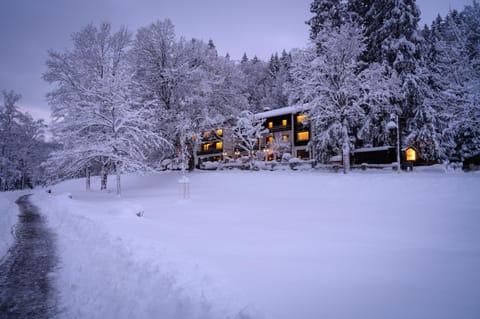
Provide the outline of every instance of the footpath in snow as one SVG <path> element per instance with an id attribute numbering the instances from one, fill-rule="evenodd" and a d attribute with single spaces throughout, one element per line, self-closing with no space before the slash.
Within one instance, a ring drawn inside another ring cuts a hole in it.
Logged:
<path id="1" fill-rule="evenodd" d="M 0 270 L 0 317 L 12 319 L 28 318 L 33 319 L 53 318 L 56 314 L 55 307 L 55 295 L 51 277 L 54 271 L 57 260 L 54 247 L 54 236 L 47 227 L 44 219 L 36 207 L 31 205 L 28 195 L 23 195 L 16 201 L 20 208 L 19 221 L 14 230 L 15 240 L 7 254 L 1 259 Z"/>

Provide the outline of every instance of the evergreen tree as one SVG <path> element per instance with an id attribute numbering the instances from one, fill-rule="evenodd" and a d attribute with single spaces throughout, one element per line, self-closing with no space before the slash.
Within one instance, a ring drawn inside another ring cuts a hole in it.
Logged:
<path id="1" fill-rule="evenodd" d="M 342 22 L 343 9 L 343 5 L 341 0 L 314 0 L 310 6 L 310 12 L 314 15 L 306 22 L 310 27 L 310 39 L 315 40 L 318 34 L 322 32 L 325 28 L 334 27 L 339 27 Z"/>

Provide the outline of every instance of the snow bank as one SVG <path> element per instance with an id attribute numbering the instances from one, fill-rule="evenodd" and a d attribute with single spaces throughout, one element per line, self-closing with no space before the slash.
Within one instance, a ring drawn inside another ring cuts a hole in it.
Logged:
<path id="1" fill-rule="evenodd" d="M 0 193 L 0 261 L 5 255 L 12 244 L 14 240 L 13 233 L 13 227 L 18 221 L 18 214 L 19 212 L 18 207 L 15 202 L 18 197 L 23 194 L 20 192 L 7 192 L 3 193 Z"/>
<path id="2" fill-rule="evenodd" d="M 106 231 L 102 224 L 87 217 L 93 213 L 105 223 L 121 223 L 125 225 L 144 222 L 144 218 L 138 218 L 138 212 L 144 210 L 141 205 L 126 201 L 102 201 L 101 205 L 77 201 L 68 193 L 50 195 L 39 193 L 32 198 L 33 203 L 48 215 L 49 224 L 57 234 L 60 265 L 55 278 L 60 296 L 60 318 L 110 318 L 114 319 L 129 318 L 176 318 L 181 319 L 204 318 L 249 318 L 249 311 L 245 310 L 232 314 L 232 310 L 228 309 L 228 300 L 218 303 L 222 298 L 196 265 L 182 266 L 183 270 L 188 269 L 188 273 L 180 274 L 177 266 L 171 265 L 161 246 L 143 240 L 138 242 L 135 238 L 121 237 Z"/>

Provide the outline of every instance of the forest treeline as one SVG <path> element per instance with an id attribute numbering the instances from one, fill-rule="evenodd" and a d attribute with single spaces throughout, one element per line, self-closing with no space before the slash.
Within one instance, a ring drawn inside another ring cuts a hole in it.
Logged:
<path id="1" fill-rule="evenodd" d="M 444 17 L 439 16 L 429 25 L 419 26 L 420 12 L 414 0 L 316 0 L 311 3 L 310 39 L 304 48 L 272 54 L 268 61 L 245 55 L 238 61 L 219 55 L 213 41 L 206 42 L 177 36 L 171 20 L 158 21 L 132 32 L 124 27 L 113 31 L 110 23 L 90 24 L 72 35 L 71 49 L 49 50 L 43 79 L 54 87 L 46 96 L 51 109 L 51 142 L 44 141 L 45 124 L 19 111 L 19 94 L 4 91 L 0 114 L 0 185 L 2 190 L 16 189 L 75 176 L 102 175 L 102 188 L 106 188 L 106 176 L 115 171 L 119 179 L 121 172 L 155 170 L 162 159 L 185 153 L 178 148 L 197 144 L 201 132 L 227 122 L 235 124 L 240 114 L 301 104 L 310 106 L 309 119 L 314 130 L 311 146 L 316 148 L 317 160 L 324 162 L 334 155 L 347 154 L 357 147 L 395 145 L 395 134 L 388 129 L 387 123 L 395 116 L 399 120 L 402 146 L 414 146 L 425 161 L 461 160 L 480 152 L 480 7 L 476 0 L 460 11 L 453 10 Z M 348 156 L 344 155 L 344 166 L 348 167 Z"/>

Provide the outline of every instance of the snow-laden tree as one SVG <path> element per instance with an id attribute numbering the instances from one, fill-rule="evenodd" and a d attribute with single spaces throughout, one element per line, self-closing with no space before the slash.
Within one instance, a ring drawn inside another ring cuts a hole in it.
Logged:
<path id="1" fill-rule="evenodd" d="M 347 22 L 338 27 L 331 27 L 318 34 L 316 41 L 305 50 L 296 52 L 293 57 L 292 73 L 293 83 L 290 89 L 290 96 L 292 100 L 297 100 L 310 105 L 310 119 L 314 133 L 317 152 L 321 160 L 325 161 L 332 155 L 341 150 L 343 158 L 344 173 L 348 172 L 350 168 L 350 151 L 355 138 L 355 133 L 366 121 L 365 105 L 379 105 L 387 100 L 390 94 L 390 80 L 383 77 L 383 70 L 378 64 L 373 64 L 368 68 L 361 70 L 359 58 L 366 47 L 364 38 L 359 27 L 355 23 Z"/>
<path id="2" fill-rule="evenodd" d="M 472 5 L 466 6 L 464 10 L 460 13 L 453 11 L 446 17 L 443 32 L 444 39 L 450 49 L 443 54 L 447 54 L 446 73 L 442 75 L 451 81 L 450 92 L 455 94 L 457 100 L 448 111 L 454 114 L 450 125 L 454 133 L 455 151 L 455 155 L 461 158 L 466 158 L 480 153 L 480 35 L 480 5 L 477 1 L 473 1 Z"/>
<path id="3" fill-rule="evenodd" d="M 102 169 L 102 176 L 106 176 L 108 168 L 113 168 L 117 176 L 117 195 L 121 193 L 120 175 L 125 171 L 136 171 L 148 169 L 147 158 L 152 149 L 159 148 L 167 143 L 165 139 L 152 128 L 151 114 L 132 93 L 131 71 L 127 60 L 131 37 L 129 32 L 123 28 L 112 34 L 110 24 L 104 23 L 97 27 L 89 25 L 73 35 L 73 50 L 61 52 L 50 51 L 47 63 L 47 71 L 44 75 L 45 80 L 57 87 L 47 95 L 52 109 L 52 124 L 55 141 L 62 145 L 62 149 L 52 155 L 50 165 L 55 168 L 62 169 L 62 173 L 68 177 L 100 162 Z M 102 178 L 102 188 L 106 188 L 106 178 Z"/>
<path id="4" fill-rule="evenodd" d="M 306 22 L 310 27 L 310 39 L 314 41 L 317 37 L 319 33 L 325 32 L 325 30 L 330 28 L 331 26 L 338 27 L 342 24 L 342 17 L 344 14 L 344 1 L 340 0 L 313 0 L 310 6 L 310 12 L 314 15 Z"/>
<path id="5" fill-rule="evenodd" d="M 250 168 L 253 168 L 254 156 L 254 152 L 256 147 L 258 147 L 261 136 L 268 131 L 263 125 L 265 119 L 261 119 L 257 117 L 251 111 L 245 110 L 240 113 L 240 114 L 234 127 L 233 132 L 234 138 L 237 142 L 238 147 L 245 151 L 249 154 L 249 162 Z"/>
<path id="6" fill-rule="evenodd" d="M 284 107 L 288 106 L 288 95 L 285 90 L 285 86 L 290 80 L 289 75 L 289 71 L 291 63 L 291 56 L 284 49 L 280 57 L 276 54 L 272 55 L 268 63 L 266 80 L 265 84 L 267 88 L 266 91 L 266 96 L 262 99 L 261 104 L 264 106 L 272 109 Z"/>
<path id="7" fill-rule="evenodd" d="M 422 79 L 424 83 L 424 106 L 435 110 L 430 117 L 435 123 L 435 130 L 438 142 L 438 157 L 443 159 L 451 157 L 460 159 L 474 155 L 480 152 L 479 144 L 480 138 L 480 108 L 478 100 L 478 96 L 480 89 L 480 75 L 478 58 L 480 50 L 478 33 L 480 22 L 480 7 L 476 1 L 470 6 L 466 6 L 463 12 L 451 11 L 444 20 L 440 16 L 435 19 L 430 28 L 424 28 L 423 33 L 425 44 L 423 48 L 423 56 Z M 427 125 L 431 122 L 422 119 L 416 123 Z"/>
<path id="8" fill-rule="evenodd" d="M 42 120 L 34 120 L 28 113 L 24 113 L 19 110 L 18 102 L 22 96 L 12 91 L 3 91 L 3 105 L 0 105 L 0 190 L 23 189 L 43 182 L 42 172 L 39 166 L 51 149 L 51 145 L 45 143 L 43 135 L 45 126 Z"/>
<path id="9" fill-rule="evenodd" d="M 152 119 L 159 130 L 163 132 L 173 143 L 183 142 L 186 137 L 186 145 L 190 146 L 188 157 L 192 159 L 200 139 L 191 137 L 200 136 L 202 131 L 213 129 L 229 118 L 235 116 L 239 110 L 247 108 L 247 100 L 244 93 L 245 83 L 243 75 L 233 62 L 226 58 L 219 57 L 214 47 L 201 41 L 194 39 L 188 41 L 182 38 L 176 38 L 173 24 L 168 20 L 157 22 L 139 30 L 136 37 L 132 54 L 132 59 L 135 72 L 136 91 L 146 107 L 156 114 Z"/>

